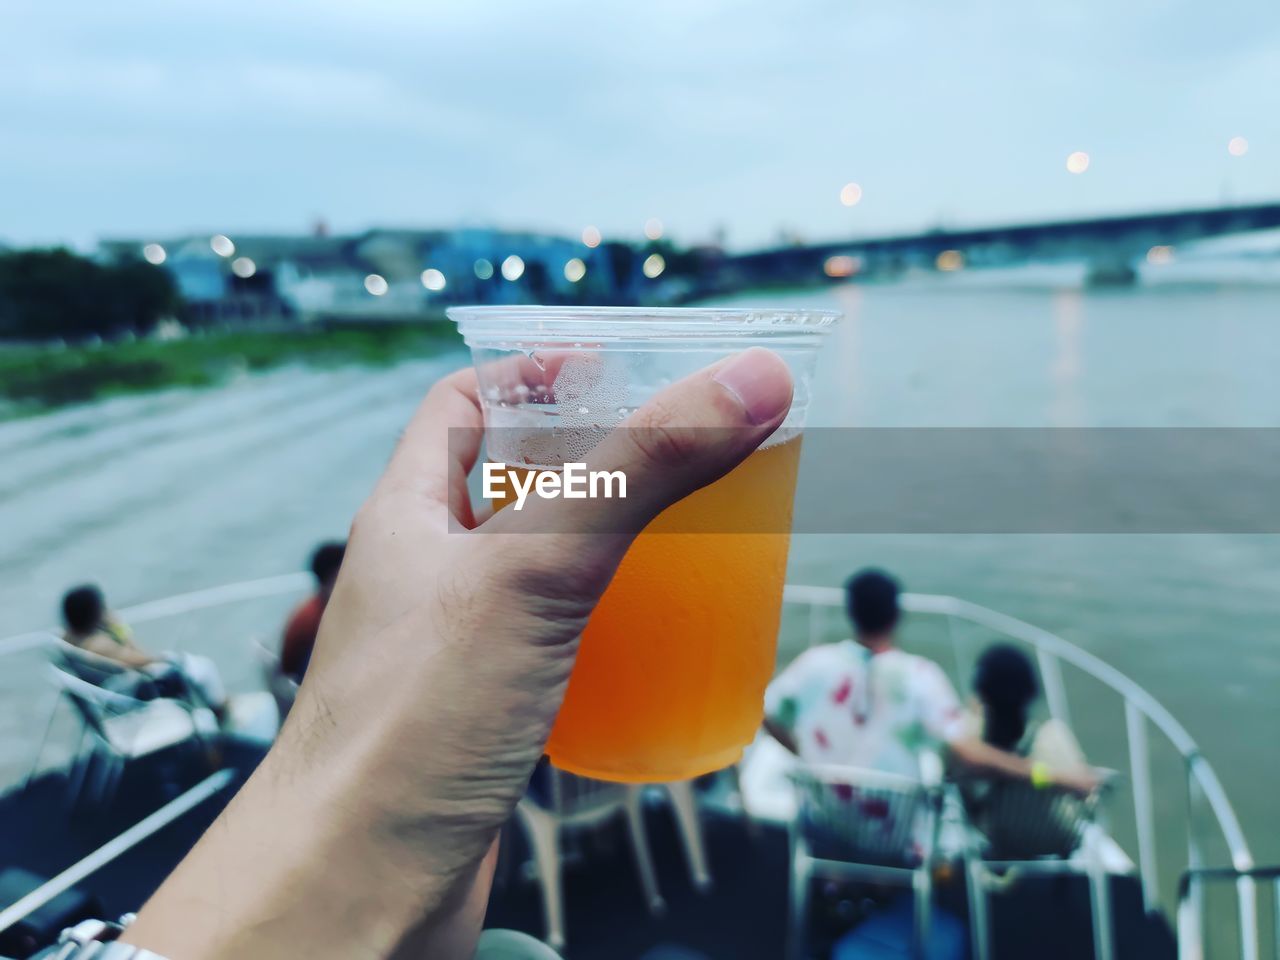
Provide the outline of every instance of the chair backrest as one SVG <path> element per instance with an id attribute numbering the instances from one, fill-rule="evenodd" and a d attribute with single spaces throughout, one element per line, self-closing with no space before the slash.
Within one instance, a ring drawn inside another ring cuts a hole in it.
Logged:
<path id="1" fill-rule="evenodd" d="M 50 667 L 55 682 L 90 729 L 105 741 L 110 742 L 106 728 L 106 720 L 110 716 L 143 706 L 144 702 L 103 688 L 87 681 L 60 666 L 55 664 Z"/>
<path id="2" fill-rule="evenodd" d="M 967 815 L 972 823 L 986 838 L 989 844 L 986 854 L 987 859 L 1011 861 L 1070 856 L 1082 841 L 1084 829 L 1094 818 L 1098 801 L 1098 794 L 1085 798 L 1059 788 L 1038 788 L 1025 781 L 1000 780 L 972 784 L 961 789 Z"/>
<path id="3" fill-rule="evenodd" d="M 800 807 L 796 829 L 801 830 L 812 854 L 818 858 L 880 865 L 917 866 L 928 854 L 936 819 L 937 789 L 912 778 L 852 767 L 805 765 L 791 773 L 799 791 Z"/>
<path id="4" fill-rule="evenodd" d="M 99 686 L 115 678 L 121 677 L 132 672 L 128 667 L 109 658 L 83 649 L 61 638 L 53 640 L 53 657 L 55 664 L 75 676 L 89 683 Z"/>

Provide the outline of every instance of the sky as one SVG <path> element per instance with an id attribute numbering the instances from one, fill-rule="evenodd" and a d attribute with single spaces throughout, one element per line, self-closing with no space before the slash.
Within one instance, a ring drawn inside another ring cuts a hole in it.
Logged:
<path id="1" fill-rule="evenodd" d="M 0 242 L 88 246 L 104 235 L 161 239 L 185 232 L 304 232 L 322 218 L 335 233 L 382 226 L 490 225 L 576 235 L 589 223 L 609 237 L 638 238 L 647 219 L 657 217 L 676 242 L 699 243 L 721 236 L 736 250 L 771 244 L 785 233 L 815 240 L 1280 198 L 1280 4 L 1272 0 L 968 0 L 651 1 L 637 3 L 392 0 L 221 0 L 216 4 L 139 0 L 124 3 L 6 0 L 0 7 Z M 1065 161 L 1074 150 L 1090 154 L 1086 172 L 1069 174 Z M 863 191 L 856 206 L 842 206 L 839 191 L 852 181 Z M 1227 151 L 1232 137 L 1248 139 L 1243 157 Z"/>

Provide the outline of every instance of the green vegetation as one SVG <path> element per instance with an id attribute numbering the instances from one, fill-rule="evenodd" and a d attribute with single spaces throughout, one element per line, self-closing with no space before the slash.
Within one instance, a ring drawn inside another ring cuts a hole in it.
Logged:
<path id="1" fill-rule="evenodd" d="M 164 270 L 140 260 L 104 265 L 62 249 L 0 252 L 0 338 L 41 340 L 57 337 L 72 339 L 145 333 L 166 317 L 182 317 L 183 304 L 171 277 Z"/>
<path id="2" fill-rule="evenodd" d="M 174 386 L 197 387 L 216 384 L 237 373 L 267 369 L 289 363 L 329 366 L 348 364 L 383 365 L 400 360 L 434 355 L 462 343 L 453 324 L 438 317 L 416 324 L 372 324 L 261 331 L 247 329 L 198 331 L 179 340 L 126 339 L 89 345 L 58 346 L 46 345 L 0 347 L 0 416 L 43 409 L 110 396 Z"/>

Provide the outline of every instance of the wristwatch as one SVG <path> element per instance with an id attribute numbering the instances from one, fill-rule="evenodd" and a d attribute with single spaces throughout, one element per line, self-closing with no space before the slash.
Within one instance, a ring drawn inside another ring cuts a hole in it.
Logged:
<path id="1" fill-rule="evenodd" d="M 63 930 L 55 946 L 39 956 L 40 960 L 165 960 L 159 955 L 132 945 L 116 942 L 134 918 L 134 914 L 125 914 L 117 924 L 99 920 L 86 920 Z"/>

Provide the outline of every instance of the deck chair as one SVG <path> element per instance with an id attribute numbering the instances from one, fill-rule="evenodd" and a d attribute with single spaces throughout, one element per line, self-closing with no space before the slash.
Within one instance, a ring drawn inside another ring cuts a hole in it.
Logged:
<path id="1" fill-rule="evenodd" d="M 1096 960 L 1110 960 L 1114 956 L 1109 889 L 1106 871 L 1098 854 L 1086 841 L 1097 830 L 1103 796 L 1110 778 L 1088 798 L 1057 788 L 1037 788 L 1028 782 L 1010 780 L 961 782 L 958 786 L 960 803 L 970 823 L 964 856 L 968 890 L 972 955 L 975 960 L 988 960 L 991 954 L 989 895 L 1018 875 L 1085 874 L 1089 880 Z"/>
<path id="2" fill-rule="evenodd" d="M 807 921 L 811 883 L 816 878 L 835 880 L 860 879 L 901 884 L 910 888 L 914 895 L 913 956 L 922 958 L 929 938 L 932 891 L 932 868 L 939 823 L 940 788 L 913 778 L 851 767 L 802 765 L 790 774 L 798 794 L 798 810 L 790 825 L 792 867 L 788 954 L 791 960 L 804 960 L 807 954 Z"/>
<path id="3" fill-rule="evenodd" d="M 571 775 L 548 764 L 542 765 L 535 774 L 534 787 L 518 802 L 515 813 L 528 838 L 542 891 L 547 944 L 557 950 L 564 950 L 565 936 L 561 879 L 561 840 L 567 831 L 597 826 L 619 816 L 625 817 L 628 835 L 648 910 L 656 915 L 665 911 L 665 903 L 659 892 L 644 825 L 642 806 L 643 787 L 595 780 Z"/>
<path id="4" fill-rule="evenodd" d="M 709 891 L 713 884 L 701 829 L 699 811 L 693 781 L 687 780 L 667 783 L 650 785 L 650 791 L 662 791 L 669 802 L 688 865 L 692 885 L 700 894 Z"/>
<path id="5" fill-rule="evenodd" d="M 218 723 L 211 711 L 171 699 L 141 700 L 94 685 L 54 664 L 51 668 L 54 680 L 84 723 L 81 746 L 86 735 L 91 739 L 91 748 L 87 754 L 80 749 L 68 785 L 68 800 L 73 806 L 81 800 L 90 768 L 96 760 L 106 760 L 106 766 L 96 780 L 93 801 L 95 805 L 109 803 L 129 761 L 148 756 L 168 748 L 189 743 L 206 755 L 218 733 Z"/>
<path id="6" fill-rule="evenodd" d="M 145 690 L 151 682 L 150 678 L 140 672 L 111 659 L 81 648 L 60 638 L 51 638 L 51 658 L 53 663 L 73 675 L 96 686 L 121 693 Z"/>

